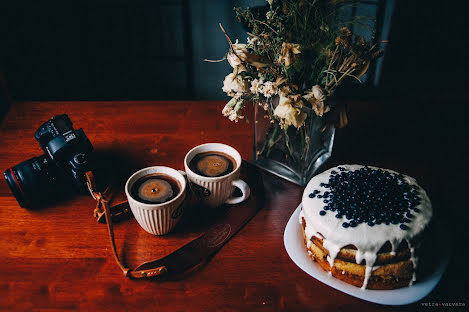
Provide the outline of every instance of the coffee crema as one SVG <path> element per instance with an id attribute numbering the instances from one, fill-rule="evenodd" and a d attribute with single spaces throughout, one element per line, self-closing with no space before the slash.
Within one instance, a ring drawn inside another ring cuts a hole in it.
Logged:
<path id="1" fill-rule="evenodd" d="M 175 198 L 179 194 L 181 187 L 179 181 L 172 177 L 166 174 L 162 173 L 153 173 L 144 176 L 140 178 L 132 185 L 131 190 L 131 196 L 136 200 L 143 203 L 148 204 L 159 204 L 167 202 Z"/>
<path id="2" fill-rule="evenodd" d="M 209 177 L 218 177 L 226 175 L 234 171 L 236 162 L 231 156 L 225 153 L 217 151 L 210 151 L 197 154 L 191 159 L 189 163 L 189 167 L 193 172 L 202 176 Z"/>

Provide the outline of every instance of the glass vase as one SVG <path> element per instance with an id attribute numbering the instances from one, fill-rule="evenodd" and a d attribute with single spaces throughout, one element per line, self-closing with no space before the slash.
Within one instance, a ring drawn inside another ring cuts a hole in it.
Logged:
<path id="1" fill-rule="evenodd" d="M 272 113 L 278 103 L 278 97 L 255 104 L 253 159 L 255 165 L 271 173 L 302 186 L 306 185 L 309 180 L 313 177 L 321 165 L 331 157 L 335 131 L 333 124 L 326 123 L 324 118 L 318 117 L 313 110 L 307 107 L 299 108 L 307 114 L 304 126 L 298 129 L 293 126 L 282 129 L 279 124 L 278 120 L 272 117 Z"/>

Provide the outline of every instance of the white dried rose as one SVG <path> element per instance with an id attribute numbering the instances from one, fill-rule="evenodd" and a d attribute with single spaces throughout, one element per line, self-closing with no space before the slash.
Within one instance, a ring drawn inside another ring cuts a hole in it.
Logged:
<path id="1" fill-rule="evenodd" d="M 249 82 L 236 75 L 235 73 L 231 73 L 225 77 L 222 90 L 230 96 L 234 96 L 237 94 L 249 91 L 250 86 Z"/>
<path id="2" fill-rule="evenodd" d="M 299 109 L 293 106 L 292 100 L 288 97 L 280 96 L 279 104 L 274 111 L 274 115 L 278 116 L 281 120 L 282 124 L 287 126 L 292 125 L 298 129 L 303 126 L 307 116 L 307 114 Z"/>
<path id="3" fill-rule="evenodd" d="M 256 94 L 262 93 L 263 91 L 263 85 L 261 81 L 257 79 L 255 79 L 251 81 L 251 85 L 250 89 L 251 93 Z"/>
<path id="4" fill-rule="evenodd" d="M 267 98 L 269 98 L 276 94 L 277 94 L 278 90 L 277 86 L 272 82 L 268 81 L 264 83 L 262 90 L 263 95 Z"/>
<path id="5" fill-rule="evenodd" d="M 242 62 L 246 61 L 249 55 L 249 53 L 247 50 L 246 44 L 240 44 L 236 42 L 236 43 L 232 45 L 235 53 L 234 54 L 232 50 L 231 49 L 227 56 L 227 59 L 230 64 L 233 68 L 235 68 L 242 64 Z"/>
<path id="6" fill-rule="evenodd" d="M 325 105 L 326 95 L 325 97 L 324 91 L 319 85 L 315 85 L 303 96 L 311 105 L 311 107 L 315 112 L 317 116 L 322 117 L 324 113 L 328 112 L 330 108 L 329 107 Z"/>

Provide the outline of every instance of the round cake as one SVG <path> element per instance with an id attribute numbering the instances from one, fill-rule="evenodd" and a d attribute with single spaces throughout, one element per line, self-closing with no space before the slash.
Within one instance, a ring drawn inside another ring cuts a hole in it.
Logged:
<path id="1" fill-rule="evenodd" d="M 415 179 L 391 170 L 359 165 L 342 165 L 330 169 L 312 178 L 306 187 L 303 195 L 300 220 L 308 253 L 321 267 L 333 276 L 350 284 L 366 289 L 393 289 L 411 285 L 416 279 L 416 272 L 420 244 L 432 216 L 432 206 L 427 194 L 417 183 Z"/>

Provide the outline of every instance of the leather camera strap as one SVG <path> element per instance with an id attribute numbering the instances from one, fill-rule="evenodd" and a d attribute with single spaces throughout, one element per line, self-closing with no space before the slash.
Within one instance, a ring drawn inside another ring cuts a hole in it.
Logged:
<path id="1" fill-rule="evenodd" d="M 129 209 L 128 204 L 126 201 L 111 208 L 110 203 L 109 188 L 102 193 L 96 191 L 96 186 L 92 172 L 87 172 L 86 175 L 90 191 L 97 204 L 94 214 L 100 222 L 104 214 L 113 251 L 114 258 L 125 276 L 133 278 L 143 278 L 162 277 L 167 278 L 179 275 L 191 269 L 204 262 L 217 251 L 250 220 L 256 215 L 261 206 L 257 205 L 240 204 L 236 205 L 236 209 L 228 209 L 226 214 L 220 222 L 213 226 L 201 236 L 178 249 L 165 257 L 143 263 L 135 269 L 131 269 L 125 266 L 120 260 L 118 255 L 114 237 L 113 224 L 113 216 L 120 216 L 124 210 Z"/>

